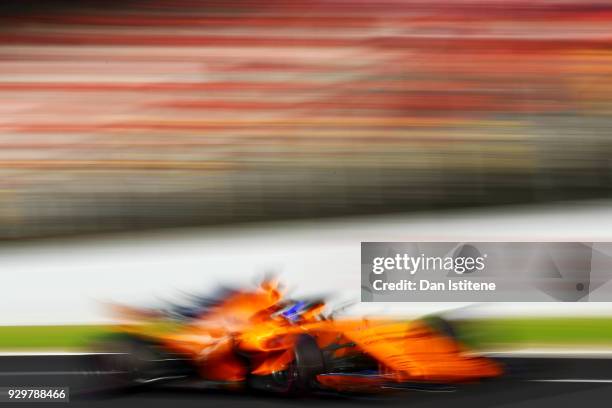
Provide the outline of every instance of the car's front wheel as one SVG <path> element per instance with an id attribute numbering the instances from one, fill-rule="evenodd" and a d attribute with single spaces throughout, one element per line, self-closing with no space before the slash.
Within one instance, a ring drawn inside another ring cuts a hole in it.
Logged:
<path id="1" fill-rule="evenodd" d="M 151 384 L 161 381 L 186 377 L 192 372 L 188 361 L 170 353 L 157 343 L 129 335 L 115 335 L 103 341 L 98 348 L 99 352 L 96 359 L 96 367 L 103 383 L 109 388 L 117 389 Z"/>

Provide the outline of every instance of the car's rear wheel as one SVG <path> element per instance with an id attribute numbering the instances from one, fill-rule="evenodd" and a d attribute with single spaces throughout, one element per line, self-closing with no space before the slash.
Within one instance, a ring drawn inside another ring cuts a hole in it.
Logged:
<path id="1" fill-rule="evenodd" d="M 294 350 L 295 359 L 294 363 L 296 372 L 295 379 L 296 390 L 305 391 L 311 390 L 316 384 L 316 376 L 325 371 L 325 363 L 323 354 L 314 337 L 305 334 L 299 336 L 296 342 Z"/>
<path id="2" fill-rule="evenodd" d="M 316 385 L 316 376 L 325 371 L 324 357 L 314 338 L 306 334 L 302 334 L 296 340 L 294 348 L 294 359 L 285 370 L 280 371 L 264 376 L 260 376 L 252 375 L 247 378 L 248 386 L 252 389 L 262 391 L 267 391 L 289 395 L 307 392 L 312 390 Z"/>

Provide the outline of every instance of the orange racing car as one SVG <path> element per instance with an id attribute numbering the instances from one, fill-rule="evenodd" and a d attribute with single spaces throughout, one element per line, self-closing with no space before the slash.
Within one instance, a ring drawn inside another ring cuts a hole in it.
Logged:
<path id="1" fill-rule="evenodd" d="M 213 298 L 195 298 L 190 306 L 177 306 L 170 309 L 156 310 L 116 307 L 121 313 L 120 332 L 104 343 L 103 350 L 113 352 L 99 354 L 99 365 L 115 374 L 112 381 L 123 386 L 189 379 L 195 379 L 222 387 L 262 390 L 291 394 L 317 391 L 372 392 L 387 389 L 435 389 L 453 384 L 500 376 L 503 370 L 499 364 L 487 358 L 474 355 L 455 339 L 444 321 L 421 320 L 405 321 L 377 318 L 338 318 L 324 313 L 325 301 L 315 299 L 298 301 L 285 299 L 276 280 L 266 280 L 254 290 L 229 290 Z"/>

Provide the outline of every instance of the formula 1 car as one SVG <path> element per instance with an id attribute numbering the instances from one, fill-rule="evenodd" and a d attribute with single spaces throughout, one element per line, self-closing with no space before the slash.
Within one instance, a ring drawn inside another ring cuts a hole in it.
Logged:
<path id="1" fill-rule="evenodd" d="M 196 298 L 190 306 L 175 307 L 169 310 L 147 310 L 120 306 L 123 321 L 120 332 L 104 343 L 98 358 L 102 370 L 119 374 L 112 376 L 115 385 L 125 386 L 194 379 L 221 387 L 261 390 L 290 394 L 322 391 L 365 392 L 393 389 L 433 389 L 459 383 L 500 376 L 503 370 L 495 361 L 472 354 L 453 337 L 452 330 L 441 320 L 419 320 L 407 321 L 361 318 L 338 318 L 324 314 L 325 302 L 317 299 L 296 301 L 284 299 L 276 281 L 267 280 L 254 290 L 231 290 L 213 298 Z"/>

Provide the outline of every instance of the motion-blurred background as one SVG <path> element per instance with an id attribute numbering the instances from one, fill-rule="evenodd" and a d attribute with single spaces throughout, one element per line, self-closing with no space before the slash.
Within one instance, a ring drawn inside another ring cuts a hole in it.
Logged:
<path id="1" fill-rule="evenodd" d="M 0 261 L 3 277 L 0 301 L 0 325 L 90 323 L 104 320 L 99 301 L 145 302 L 187 291 L 212 290 L 221 280 L 245 285 L 259 272 L 281 272 L 295 293 L 336 292 L 358 301 L 360 241 L 538 241 L 611 241 L 612 215 L 608 200 L 612 191 L 612 6 L 609 1 L 528 0 L 3 0 L 0 4 Z M 491 315 L 610 315 L 609 304 L 557 304 L 496 304 L 483 308 Z M 1 347 L 36 348 L 71 331 L 63 326 L 48 333 L 3 327 Z M 562 334 L 555 330 L 569 325 L 553 321 L 544 343 L 591 331 L 610 344 L 609 319 Z M 420 314 L 458 305 L 404 303 L 402 313 Z M 497 336 L 522 335 L 543 322 L 530 320 Z M 150 232 L 156 228 L 187 227 L 197 228 Z"/>
<path id="2" fill-rule="evenodd" d="M 248 0 L 4 0 L 0 9 L 0 238 L 18 238 L 90 232 L 356 214 L 396 212 L 448 207 L 608 197 L 611 191 L 612 7 L 607 1 L 525 0 L 270 0 L 265 2 Z"/>

